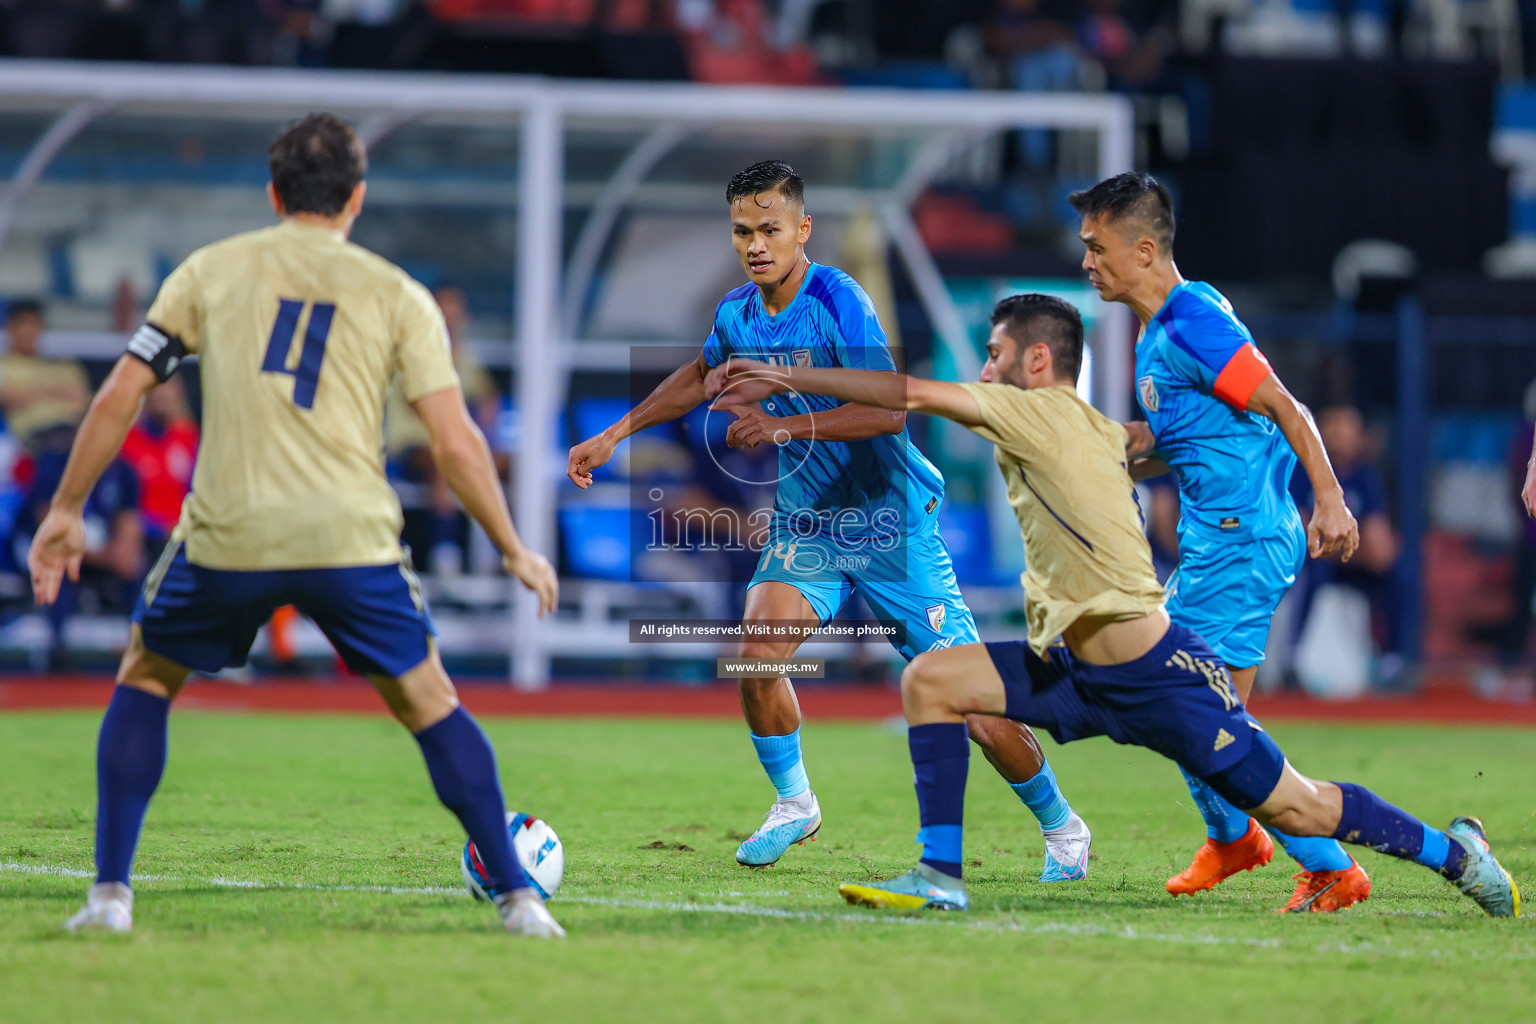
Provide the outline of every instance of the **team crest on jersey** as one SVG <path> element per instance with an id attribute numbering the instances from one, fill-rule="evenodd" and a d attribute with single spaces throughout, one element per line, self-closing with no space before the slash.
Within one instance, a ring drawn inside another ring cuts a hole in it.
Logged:
<path id="1" fill-rule="evenodd" d="M 792 355 L 793 365 L 800 367 L 811 367 L 812 363 L 812 353 L 810 349 L 798 349 L 792 351 Z"/>
<path id="2" fill-rule="evenodd" d="M 936 604 L 925 609 L 927 620 L 933 632 L 942 634 L 947 612 L 945 604 Z"/>
<path id="3" fill-rule="evenodd" d="M 1149 412 L 1156 412 L 1159 407 L 1159 397 L 1153 377 L 1149 375 L 1138 379 L 1138 385 L 1139 393 L 1144 409 Z"/>

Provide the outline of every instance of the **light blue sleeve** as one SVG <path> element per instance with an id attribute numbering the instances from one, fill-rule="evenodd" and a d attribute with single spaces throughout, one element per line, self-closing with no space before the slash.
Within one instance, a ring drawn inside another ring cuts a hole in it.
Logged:
<path id="1" fill-rule="evenodd" d="M 1213 393 L 1217 379 L 1236 355 L 1253 340 L 1251 335 L 1233 316 L 1194 296 L 1182 296 L 1155 319 L 1172 343 L 1164 348 L 1169 365 L 1206 394 Z"/>
<path id="2" fill-rule="evenodd" d="M 817 280 L 818 296 L 832 315 L 834 353 L 838 365 L 854 369 L 896 371 L 896 366 L 886 336 L 872 302 L 866 292 L 850 277 L 841 275 L 824 285 Z"/>

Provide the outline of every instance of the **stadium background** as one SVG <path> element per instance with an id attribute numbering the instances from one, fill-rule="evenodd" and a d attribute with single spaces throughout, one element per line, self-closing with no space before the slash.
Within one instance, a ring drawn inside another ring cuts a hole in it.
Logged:
<path id="1" fill-rule="evenodd" d="M 719 434 L 702 413 L 631 440 L 588 493 L 564 481 L 564 449 L 614 420 L 653 379 L 698 351 L 717 297 L 739 281 L 720 206 L 725 178 L 742 164 L 781 155 L 807 176 L 813 259 L 847 268 L 870 292 L 911 370 L 938 376 L 973 375 L 990 300 L 1015 289 L 1050 290 L 1074 299 L 1093 323 L 1092 399 L 1112 412 L 1131 410 L 1130 322 L 1085 288 L 1067 193 L 1132 163 L 1170 184 L 1181 215 L 1176 253 L 1182 272 L 1223 289 L 1292 390 L 1319 412 L 1371 513 L 1379 558 L 1351 574 L 1314 566 L 1277 627 L 1266 690 L 1336 697 L 1417 693 L 1431 710 L 1469 693 L 1492 699 L 1486 717 L 1528 720 L 1533 687 L 1527 632 L 1536 580 L 1536 538 L 1516 498 L 1536 408 L 1536 87 L 1528 84 L 1536 4 L 1511 0 L 1092 0 L 953 0 L 328 0 L 0 2 L 0 283 L 11 353 L 41 314 L 41 354 L 78 361 L 97 384 L 169 270 L 197 245 L 267 222 L 265 143 L 285 120 L 327 106 L 358 121 L 371 146 L 370 193 L 354 237 L 433 287 L 444 303 L 473 405 L 505 470 L 521 529 L 557 559 L 565 590 L 558 620 L 534 628 L 486 544 L 443 499 L 408 428 L 392 432 L 389 461 L 455 676 L 585 693 L 590 683 L 711 684 L 715 649 L 630 644 L 629 618 L 732 618 L 754 557 L 702 550 L 642 551 L 647 518 L 634 497 L 662 488 L 683 508 L 747 507 L 762 497 L 708 469 Z M 25 703 L 30 679 L 77 673 L 104 683 L 126 634 L 125 612 L 186 477 L 200 396 L 189 364 L 186 408 L 157 408 L 113 493 L 97 495 L 101 556 L 67 617 L 33 611 L 20 565 L 55 451 L 18 428 L 40 397 L 0 391 L 11 427 L 0 442 L 0 655 L 7 703 Z M 986 637 L 1019 631 L 1018 542 L 984 445 L 915 416 L 913 434 L 950 481 L 942 526 Z M 320 635 L 299 621 L 265 634 L 241 680 L 308 679 L 268 691 L 303 701 L 340 672 Z M 827 646 L 829 681 L 871 683 L 887 704 L 900 665 L 883 642 Z M 581 101 L 551 135 L 532 125 L 540 83 Z M 1013 113 L 945 133 L 939 111 L 977 110 L 996 100 Z M 1141 496 L 1166 557 L 1170 493 L 1152 488 Z M 556 209 L 533 202 L 529 168 L 560 169 Z M 914 123 L 861 121 L 862 104 L 908 109 Z M 535 430 L 526 415 L 529 394 L 553 409 Z M 539 659 L 511 657 L 538 628 Z M 1375 700 L 1362 713 L 1392 715 L 1401 702 Z M 529 143 L 555 147 L 554 161 L 530 158 Z M 534 219 L 550 254 L 528 244 Z"/>

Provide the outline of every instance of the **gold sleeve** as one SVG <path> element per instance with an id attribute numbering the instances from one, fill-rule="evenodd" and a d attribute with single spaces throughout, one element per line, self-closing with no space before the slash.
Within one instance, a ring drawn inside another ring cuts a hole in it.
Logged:
<path id="1" fill-rule="evenodd" d="M 446 326 L 440 310 L 429 292 L 416 281 L 407 280 L 396 325 L 396 363 L 400 393 L 407 402 L 412 402 L 428 394 L 460 385 L 454 366 Z"/>
<path id="2" fill-rule="evenodd" d="M 972 428 L 975 433 L 997 446 L 1016 461 L 1029 462 L 1037 456 L 1040 448 L 1054 433 L 1048 429 L 1049 411 L 1044 393 L 1051 389 L 1025 390 L 1007 384 L 968 382 L 959 385 L 975 398 L 983 419 L 982 426 Z"/>
<path id="3" fill-rule="evenodd" d="M 163 282 L 146 316 L 146 321 L 164 334 L 180 341 L 187 353 L 196 353 L 199 349 L 202 317 L 199 308 L 199 288 L 195 266 L 199 255 L 195 253 L 179 265 Z"/>

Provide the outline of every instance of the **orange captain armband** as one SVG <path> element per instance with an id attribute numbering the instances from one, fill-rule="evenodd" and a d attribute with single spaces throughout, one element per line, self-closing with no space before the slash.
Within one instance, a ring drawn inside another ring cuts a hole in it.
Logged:
<path id="1" fill-rule="evenodd" d="M 1272 373 L 1272 368 L 1266 358 L 1252 342 L 1243 345 L 1231 358 L 1215 380 L 1213 388 L 1214 395 L 1240 411 L 1246 410 L 1247 405 L 1257 387 Z"/>

